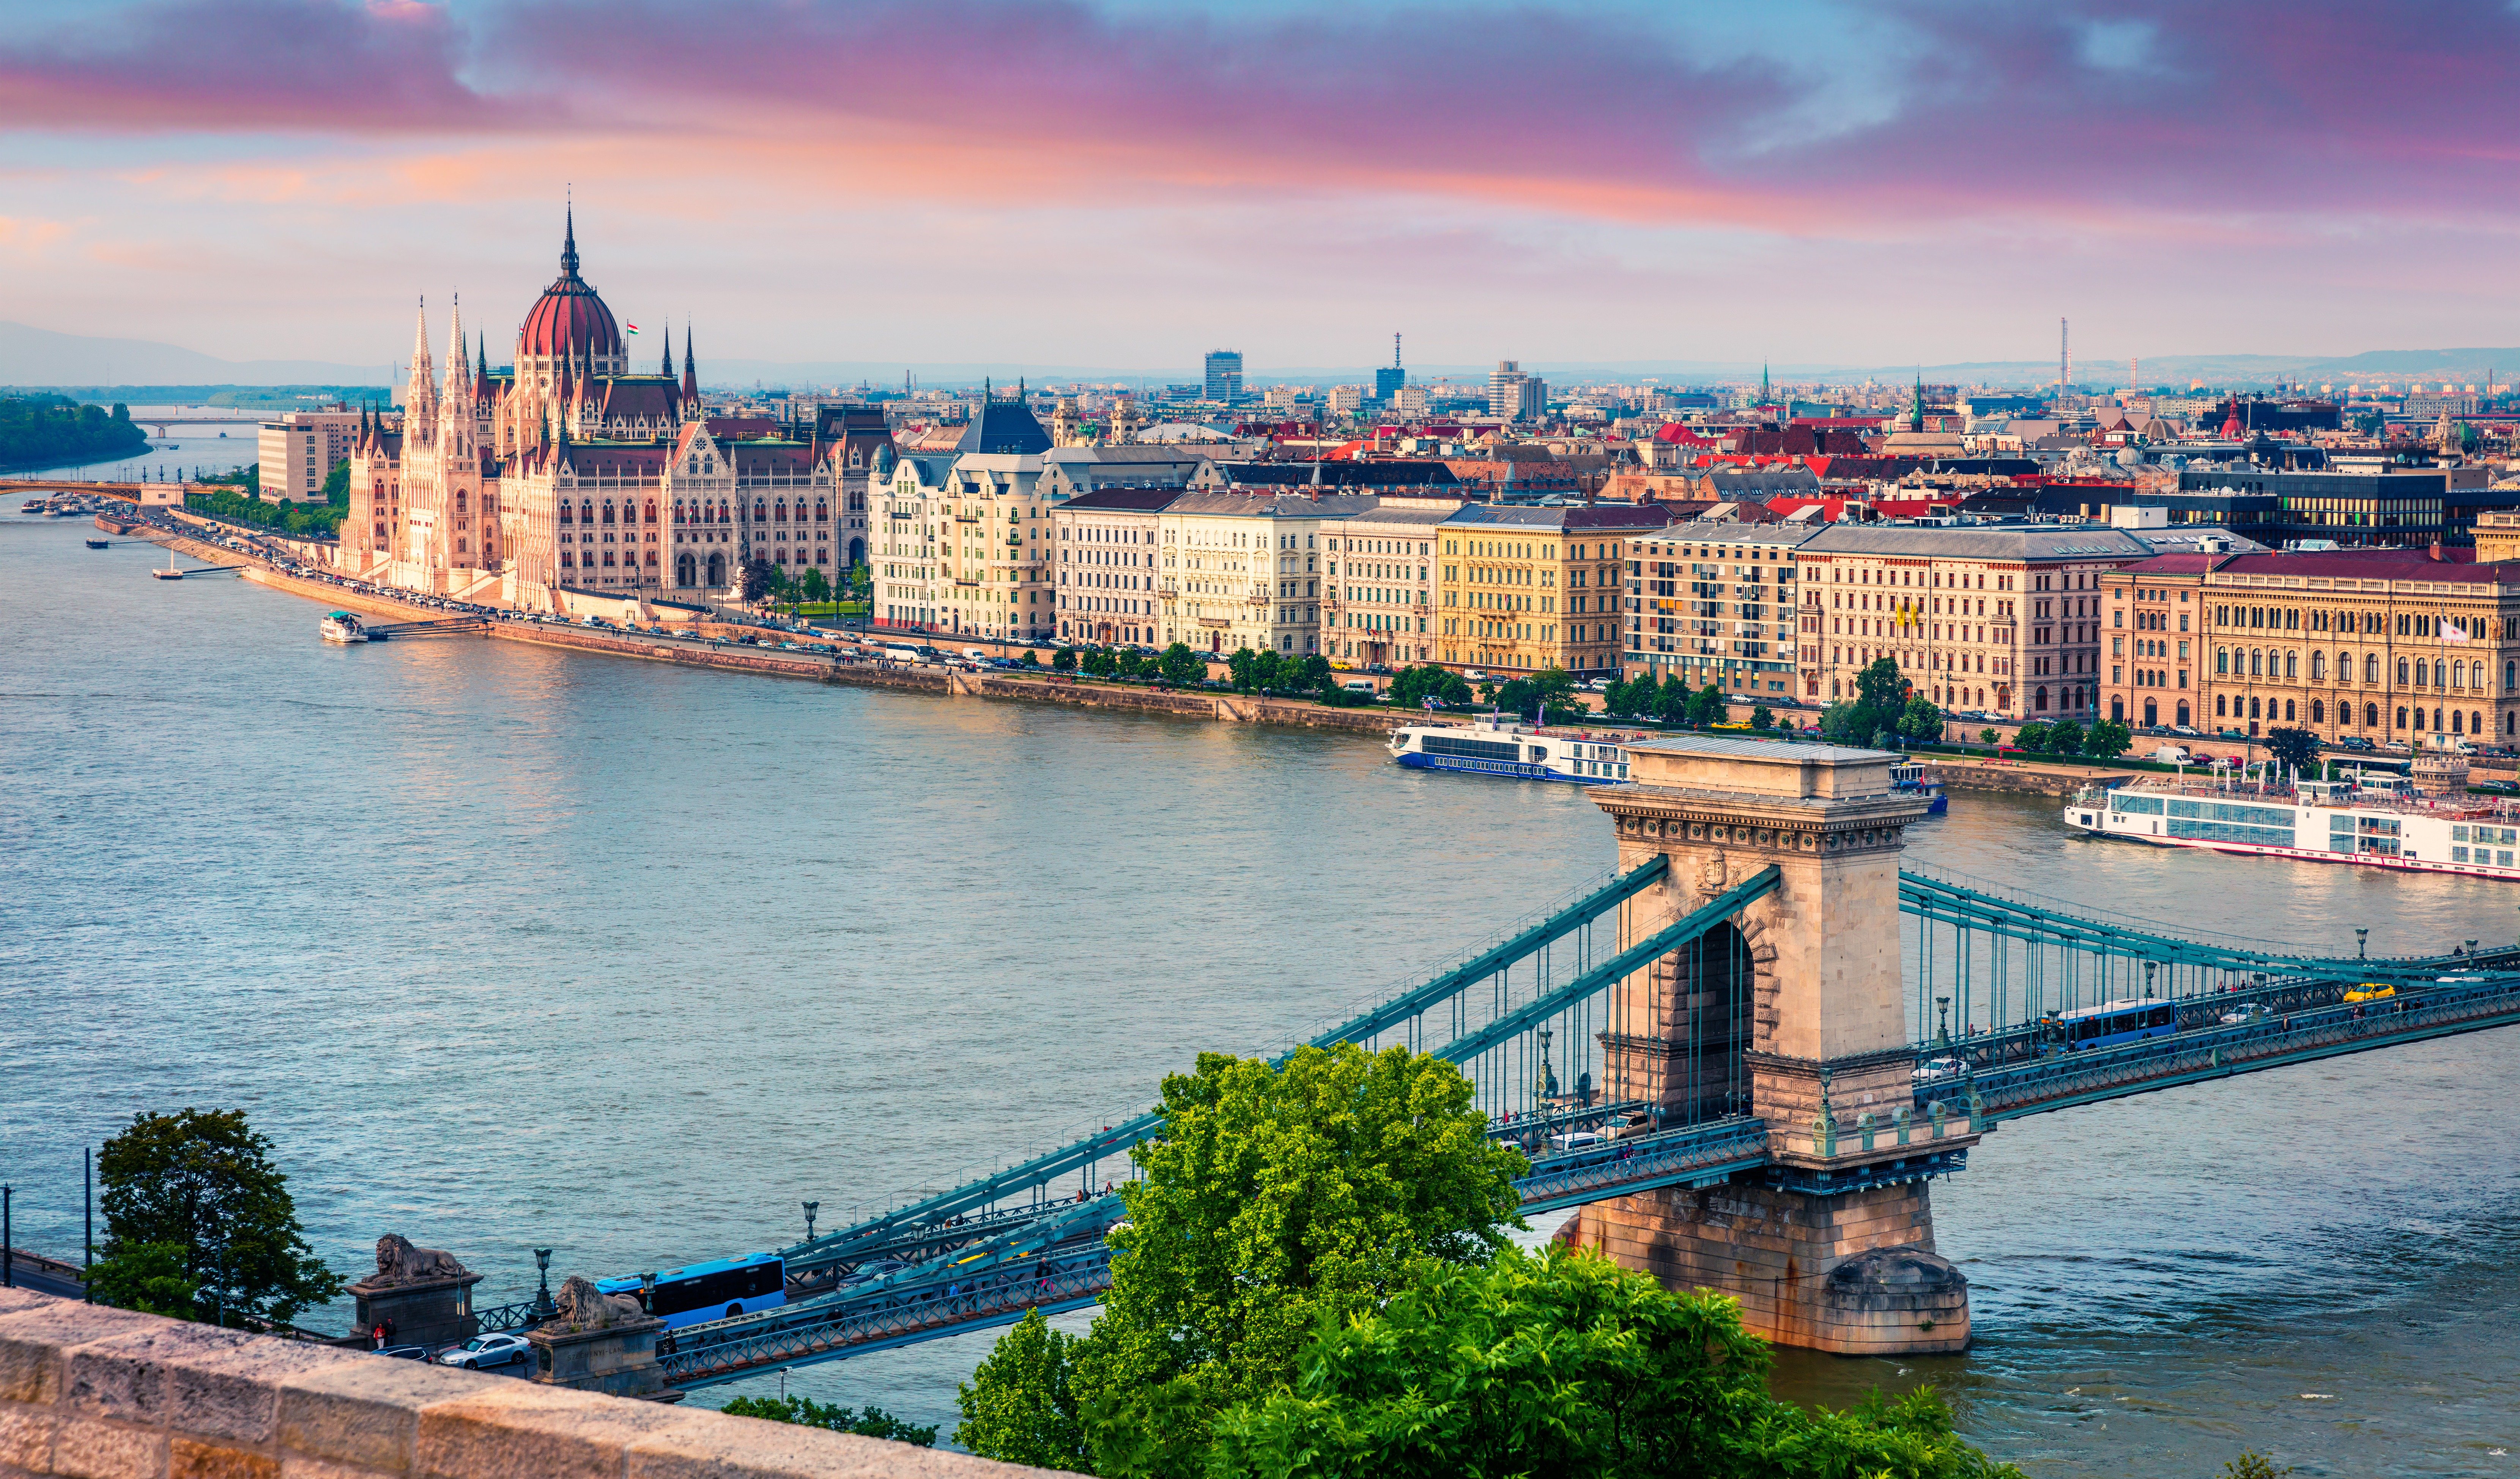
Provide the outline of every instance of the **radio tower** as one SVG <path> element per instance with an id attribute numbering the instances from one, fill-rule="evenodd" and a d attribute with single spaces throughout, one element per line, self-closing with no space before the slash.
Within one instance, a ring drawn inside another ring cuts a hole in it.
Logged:
<path id="1" fill-rule="evenodd" d="M 2068 322 L 2065 317 L 2060 316 L 2060 393 L 2069 391 L 2071 383 Z"/>
<path id="2" fill-rule="evenodd" d="M 1402 364 L 1401 353 L 1401 333 L 1395 332 L 1394 336 L 1394 369 L 1400 369 Z"/>

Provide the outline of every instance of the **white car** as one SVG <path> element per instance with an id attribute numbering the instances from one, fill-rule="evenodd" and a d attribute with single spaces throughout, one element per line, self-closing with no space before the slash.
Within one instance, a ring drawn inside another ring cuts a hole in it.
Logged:
<path id="1" fill-rule="evenodd" d="M 1912 1082 L 1919 1084 L 1933 1083 L 1960 1077 L 1965 1073 L 1965 1066 L 1958 1056 L 1938 1056 L 1919 1063 L 1912 1071 Z"/>
<path id="2" fill-rule="evenodd" d="M 477 1336 L 457 1347 L 440 1353 L 435 1359 L 437 1365 L 474 1369 L 482 1369 L 530 1361 L 531 1347 L 521 1334 L 496 1333 Z"/>

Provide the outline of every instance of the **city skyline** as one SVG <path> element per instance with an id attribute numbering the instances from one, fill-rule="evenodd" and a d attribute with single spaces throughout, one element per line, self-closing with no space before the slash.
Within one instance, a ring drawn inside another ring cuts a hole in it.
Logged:
<path id="1" fill-rule="evenodd" d="M 1689 20 L 1606 8 L 1350 14 L 1291 5 L 735 4 L 710 10 L 494 0 L 361 5 L 335 0 L 173 0 L 0 20 L 13 206 L 0 220 L 0 255 L 21 287 L 12 317 L 53 332 L 161 340 L 227 358 L 381 363 L 399 347 L 414 296 L 441 303 L 471 283 L 477 320 L 504 335 L 529 302 L 513 288 L 546 260 L 570 194 L 601 289 L 636 323 L 696 323 L 704 359 L 1182 366 L 1212 345 L 1238 346 L 1253 368 L 1374 362 L 1395 327 L 1427 364 L 1682 361 L 1878 364 L 2042 360 L 2071 316 L 2079 364 L 2223 352 L 2314 355 L 2520 339 L 2498 277 L 2516 211 L 2471 120 L 2500 93 L 2520 20 L 2485 4 L 2448 8 L 2428 22 L 2253 6 L 1881 15 L 1820 4 Z"/>

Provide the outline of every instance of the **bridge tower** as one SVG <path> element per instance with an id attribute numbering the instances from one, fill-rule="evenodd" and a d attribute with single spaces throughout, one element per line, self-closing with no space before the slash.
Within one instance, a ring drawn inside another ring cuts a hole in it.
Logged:
<path id="1" fill-rule="evenodd" d="M 1711 1186 L 1657 1188 L 1584 1207 L 1561 1234 L 1682 1288 L 1709 1287 L 1739 1298 L 1747 1326 L 1776 1343 L 1856 1355 L 1958 1351 L 1969 1339 L 1966 1278 L 1934 1252 L 1928 1181 L 1960 1168 L 1977 1136 L 1964 1104 L 1914 1105 L 1912 1047 L 1905 1018 L 1898 884 L 1903 829 L 1925 814 L 1923 799 L 1892 789 L 1893 753 L 1826 745 L 1680 736 L 1631 748 L 1631 784 L 1595 793 L 1615 824 L 1622 872 L 1667 856 L 1668 877 L 1622 907 L 1621 945 L 1641 940 L 1770 866 L 1780 883 L 1701 943 L 1659 960 L 1613 996 L 1612 1027 L 1600 1035 L 1609 1096 L 1657 1104 L 1666 1125 L 1747 1111 L 1765 1121 L 1773 1165 Z"/>

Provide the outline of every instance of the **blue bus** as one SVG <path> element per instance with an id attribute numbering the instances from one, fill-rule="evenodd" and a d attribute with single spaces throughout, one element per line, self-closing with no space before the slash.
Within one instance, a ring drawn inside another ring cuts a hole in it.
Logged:
<path id="1" fill-rule="evenodd" d="M 668 1330 L 785 1306 L 787 1300 L 783 1260 L 776 1254 L 760 1252 L 661 1271 L 655 1275 L 653 1293 L 641 1299 L 650 1316 L 664 1319 Z M 642 1298 L 643 1284 L 639 1277 L 599 1281 L 597 1287 L 605 1293 Z"/>
<path id="2" fill-rule="evenodd" d="M 2132 1043 L 2158 1036 L 2168 1036 L 2179 1032 L 2178 1009 L 2174 1004 L 2147 1000 L 2124 1000 L 2054 1014 L 2047 1019 L 2058 1043 L 2068 1052 Z"/>

